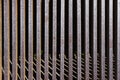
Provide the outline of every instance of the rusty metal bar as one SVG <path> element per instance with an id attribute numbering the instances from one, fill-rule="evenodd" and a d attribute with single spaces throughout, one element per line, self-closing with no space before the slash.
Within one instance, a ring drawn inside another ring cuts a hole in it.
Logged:
<path id="1" fill-rule="evenodd" d="M 17 22 L 18 24 L 17 19 L 18 15 L 17 14 L 17 0 L 12 0 L 12 63 L 13 61 L 12 68 L 12 78 L 13 80 L 17 80 L 17 56 L 18 52 L 17 54 L 18 51 L 17 46 L 18 46 L 18 42 L 17 37 L 18 36 L 17 33 L 17 27 L 18 29 Z"/>
<path id="2" fill-rule="evenodd" d="M 77 80 L 81 80 L 81 76 L 82 78 L 81 73 L 82 73 L 81 70 L 81 0 L 77 0 Z"/>
<path id="3" fill-rule="evenodd" d="M 53 59 L 53 71 L 52 76 L 53 78 L 51 79 L 56 80 L 56 63 L 57 49 L 57 0 L 53 0 L 53 39 L 52 37 L 53 41 L 53 45 L 52 43 L 53 49 L 53 55 L 52 53 Z"/>
<path id="4" fill-rule="evenodd" d="M 65 36 L 65 0 L 61 0 L 61 29 L 60 40 L 61 38 L 60 47 L 60 80 L 64 80 L 64 52 L 65 48 L 64 50 L 65 44 L 65 38 L 64 40 Z"/>
<path id="5" fill-rule="evenodd" d="M 68 51 L 69 55 L 69 80 L 72 80 L 73 76 L 72 78 L 73 72 L 72 73 L 73 65 L 73 0 L 69 0 L 69 20 L 68 18 L 69 22 L 69 32 L 68 30 L 69 34 L 69 40 L 68 38 L 69 42 L 69 53 Z"/>
<path id="6" fill-rule="evenodd" d="M 105 0 L 101 0 L 101 54 L 100 52 L 101 56 L 101 80 L 105 80 Z"/>
<path id="7" fill-rule="evenodd" d="M 33 79 L 33 0 L 28 0 L 28 52 L 29 56 L 28 54 L 29 59 L 28 57 L 29 63 L 29 69 L 28 67 L 29 71 L 28 72 L 29 76 L 28 74 L 28 79 L 31 80 Z"/>
<path id="8" fill-rule="evenodd" d="M 39 80 L 41 79 L 41 37 L 42 39 L 41 34 L 41 7 L 42 3 L 41 5 L 41 0 L 37 0 L 37 4 L 36 2 L 37 6 L 37 17 L 36 15 L 37 21 L 37 33 L 36 31 L 37 35 L 37 51 L 36 49 L 37 53 L 37 72 L 36 79 Z"/>
<path id="9" fill-rule="evenodd" d="M 49 58 L 48 60 L 49 54 L 49 0 L 45 0 L 45 27 L 44 25 L 45 29 L 45 52 L 44 56 L 45 60 L 45 72 L 44 79 L 47 80 L 48 80 L 49 76 L 48 74 L 49 70 L 48 71 L 48 66 Z"/>
<path id="10" fill-rule="evenodd" d="M 120 0 L 117 0 L 117 70 L 116 68 L 117 78 L 115 79 L 120 80 Z"/>
<path id="11" fill-rule="evenodd" d="M 109 80 L 113 80 L 113 0 L 109 0 L 109 55 L 108 53 L 109 57 L 108 56 L 109 59 Z"/>
<path id="12" fill-rule="evenodd" d="M 93 0 L 93 80 L 97 80 L 97 0 Z"/>
<path id="13" fill-rule="evenodd" d="M 9 72 L 10 70 L 9 59 L 11 58 L 9 57 L 10 51 L 10 34 L 9 36 L 10 32 L 9 30 L 10 28 L 10 13 L 9 15 L 10 11 L 9 7 L 10 9 L 9 4 L 9 0 L 4 0 L 3 3 L 4 7 L 3 5 L 4 9 L 4 13 L 3 14 L 4 20 L 4 24 L 3 22 L 4 26 L 4 78 L 5 80 L 9 80 L 10 78 Z"/>
<path id="14" fill-rule="evenodd" d="M 90 55 L 89 50 L 89 0 L 85 0 L 85 80 L 88 80 L 89 78 L 89 53 Z"/>
<path id="15" fill-rule="evenodd" d="M 2 80 L 2 0 L 0 2 L 0 80 Z"/>
<path id="16" fill-rule="evenodd" d="M 21 80 L 25 80 L 25 48 L 26 50 L 25 46 L 26 48 L 25 43 L 26 45 L 25 40 L 25 36 L 26 38 L 25 33 L 26 26 L 25 19 L 25 15 L 26 17 L 25 12 L 25 0 L 20 0 L 20 58 L 21 56 L 20 63 L 21 67 L 20 72 Z"/>

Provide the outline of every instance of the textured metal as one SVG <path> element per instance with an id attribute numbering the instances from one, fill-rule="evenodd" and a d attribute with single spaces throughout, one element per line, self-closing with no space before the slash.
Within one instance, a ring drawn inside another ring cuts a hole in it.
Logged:
<path id="1" fill-rule="evenodd" d="M 73 0 L 69 0 L 69 20 L 68 18 L 69 22 L 69 30 L 68 28 L 69 32 L 69 40 L 68 38 L 69 42 L 69 53 L 68 51 L 69 55 L 69 80 L 72 80 L 73 71 L 72 73 L 73 69 Z"/>
<path id="2" fill-rule="evenodd" d="M 77 66 L 78 64 L 77 69 L 78 73 L 77 71 L 77 77 L 78 79 L 76 80 L 81 80 L 82 75 L 80 74 L 82 73 L 81 70 L 81 52 L 82 54 L 81 50 L 82 52 L 81 47 L 81 0 L 77 0 Z"/>
<path id="3" fill-rule="evenodd" d="M 113 80 L 113 0 L 109 0 L 109 80 Z"/>
<path id="4" fill-rule="evenodd" d="M 45 27 L 44 25 L 45 29 L 45 35 L 44 33 L 45 37 L 45 56 L 44 54 L 45 62 L 45 72 L 44 79 L 47 80 L 48 80 L 49 77 L 48 72 L 49 72 L 48 69 L 48 63 L 49 59 L 48 61 L 49 53 L 49 0 L 45 0 Z"/>
<path id="5" fill-rule="evenodd" d="M 12 61 L 14 65 L 12 65 L 12 76 L 13 80 L 17 80 L 17 61 L 18 57 L 17 59 L 18 52 L 17 54 L 18 51 L 17 46 L 18 46 L 18 42 L 17 37 L 18 36 L 17 33 L 18 33 L 17 30 L 18 27 L 17 24 L 18 26 L 17 22 L 18 24 L 17 17 L 18 17 L 17 13 L 18 15 L 17 10 L 17 0 L 12 0 Z"/>
<path id="6" fill-rule="evenodd" d="M 105 0 L 101 0 L 101 52 L 100 50 L 101 54 L 100 52 L 101 56 L 101 80 L 105 80 Z"/>
<path id="7" fill-rule="evenodd" d="M 37 33 L 36 31 L 37 37 L 37 41 L 36 39 L 37 43 L 37 47 L 36 49 L 37 55 L 37 72 L 36 79 L 39 80 L 41 79 L 41 53 L 42 55 L 41 46 L 41 37 L 42 39 L 41 34 L 41 7 L 42 3 L 41 5 L 41 0 L 37 0 L 37 18 L 36 16 L 37 20 L 37 24 L 36 22 L 37 26 Z"/>
<path id="8" fill-rule="evenodd" d="M 117 76 L 117 80 L 119 80 L 120 78 L 120 0 L 117 0 L 117 68 L 116 72 Z"/>
<path id="9" fill-rule="evenodd" d="M 29 80 L 33 80 L 33 0 L 28 0 L 28 55 L 29 59 L 28 57 L 29 61 L 29 69 L 28 74 L 29 74 L 28 78 Z"/>
<path id="10" fill-rule="evenodd" d="M 61 23 L 60 21 L 61 25 L 61 32 L 60 36 L 61 34 L 60 39 L 61 39 L 60 46 L 60 80 L 64 80 L 64 52 L 65 48 L 64 50 L 65 44 L 65 38 L 64 40 L 65 36 L 64 38 L 65 30 L 65 10 L 64 12 L 65 8 L 65 0 L 61 0 Z"/>
<path id="11" fill-rule="evenodd" d="M 85 0 L 85 80 L 88 80 L 89 78 L 89 53 L 90 55 L 89 50 L 89 0 Z"/>
<path id="12" fill-rule="evenodd" d="M 57 0 L 53 0 L 53 39 L 52 37 L 53 43 L 53 55 L 52 53 L 53 59 L 53 71 L 52 76 L 53 74 L 52 79 L 55 80 L 56 80 L 56 64 L 57 50 Z"/>
<path id="13" fill-rule="evenodd" d="M 57 80 L 57 79 L 64 80 L 104 80 L 120 80 L 120 0 L 80 0 L 74 0 L 76 1 L 70 0 L 30 0 L 0 0 L 0 79 L 3 80 L 28 80 Z"/>
<path id="14" fill-rule="evenodd" d="M 97 80 L 97 0 L 93 0 L 93 80 Z"/>
<path id="15" fill-rule="evenodd" d="M 25 36 L 26 38 L 25 33 L 26 26 L 25 19 L 26 19 L 25 16 L 26 18 L 25 11 L 25 0 L 20 0 L 20 63 L 21 67 L 20 74 L 22 80 L 25 80 L 25 54 L 26 48 L 25 48 L 26 46 L 25 43 L 26 45 L 25 41 L 26 40 Z"/>
<path id="16" fill-rule="evenodd" d="M 9 80 L 10 78 L 9 72 L 10 70 L 9 59 L 10 59 L 9 55 L 10 57 L 9 53 L 10 55 L 10 46 L 9 48 L 10 42 L 10 34 L 9 36 L 10 32 L 9 34 L 10 30 L 9 32 L 10 28 L 10 15 L 9 10 L 10 12 L 9 5 L 9 0 L 4 0 L 3 3 L 4 12 L 3 13 L 4 21 L 3 26 L 4 24 L 4 80 Z"/>

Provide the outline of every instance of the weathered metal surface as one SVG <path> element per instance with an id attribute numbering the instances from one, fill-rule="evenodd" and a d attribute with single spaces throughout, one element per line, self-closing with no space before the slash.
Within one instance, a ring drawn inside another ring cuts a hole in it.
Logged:
<path id="1" fill-rule="evenodd" d="M 13 61 L 12 70 L 12 78 L 13 80 L 17 80 L 17 61 L 18 57 L 17 59 L 18 52 L 17 45 L 18 47 L 18 43 L 17 36 L 18 38 L 17 32 L 18 34 L 17 30 L 18 26 L 17 27 L 18 23 L 17 25 L 18 21 L 17 18 L 18 17 L 17 13 L 18 15 L 17 10 L 17 0 L 12 0 L 12 63 Z"/>
<path id="2" fill-rule="evenodd" d="M 69 30 L 68 28 L 69 32 L 68 30 L 69 34 L 69 40 L 68 38 L 69 42 L 68 40 L 69 44 L 68 42 L 69 45 L 69 49 L 68 54 L 69 52 L 68 56 L 69 54 L 69 80 L 72 80 L 74 78 L 72 76 L 73 74 L 72 70 L 73 72 L 73 0 L 69 0 L 69 8 L 68 6 L 69 10 L 69 15 L 68 13 L 69 17 L 69 20 L 68 18 L 69 22 Z"/>
<path id="3" fill-rule="evenodd" d="M 29 80 L 33 80 L 33 0 L 28 0 L 28 55 L 29 59 L 28 57 L 29 63 L 29 64 L 28 68 L 29 66 L 28 70 L 29 68 L 28 75 L 29 73 L 28 78 Z"/>
<path id="4" fill-rule="evenodd" d="M 20 72 L 21 80 L 25 80 L 25 55 L 26 47 L 25 49 L 26 45 L 25 46 L 26 42 L 25 44 L 26 37 L 25 35 L 27 34 L 25 34 L 26 26 L 26 21 L 24 20 L 26 20 L 25 16 L 26 18 L 25 11 L 26 11 L 25 6 L 25 0 L 20 0 L 20 63 L 21 67 Z"/>
<path id="5" fill-rule="evenodd" d="M 37 0 L 37 14 L 36 19 L 37 17 L 37 24 L 36 22 L 37 26 L 37 30 L 36 28 L 37 32 L 36 31 L 37 35 L 37 41 L 36 39 L 37 43 L 36 51 L 37 53 L 37 72 L 36 79 L 39 80 L 41 79 L 41 53 L 42 55 L 41 46 L 41 37 L 42 39 L 41 34 L 41 7 L 42 3 L 41 5 L 41 0 Z"/>
<path id="6" fill-rule="evenodd" d="M 97 0 L 93 0 L 93 80 L 97 80 Z"/>
<path id="7" fill-rule="evenodd" d="M 49 59 L 48 61 L 49 53 L 49 0 L 45 0 L 45 14 L 44 12 L 45 16 L 45 26 L 44 24 L 45 30 L 45 35 L 44 33 L 45 37 L 45 45 L 44 43 L 45 47 L 45 51 L 44 55 L 45 61 L 45 72 L 44 79 L 47 80 L 48 80 L 49 77 L 48 72 L 49 72 L 48 69 L 48 63 Z"/>
<path id="8" fill-rule="evenodd" d="M 117 70 L 116 68 L 117 80 L 119 80 L 120 78 L 120 0 L 117 0 Z"/>
<path id="9" fill-rule="evenodd" d="M 82 75 L 80 74 L 82 73 L 81 70 L 81 52 L 82 54 L 81 50 L 82 52 L 81 47 L 81 0 L 77 0 L 77 80 L 81 80 Z"/>
<path id="10" fill-rule="evenodd" d="M 10 46 L 9 48 L 10 44 L 10 34 L 9 36 L 10 32 L 9 29 L 10 31 L 10 14 L 9 10 L 10 12 L 9 5 L 9 0 L 4 0 L 3 2 L 3 6 L 4 12 L 3 13 L 4 21 L 3 26 L 4 24 L 4 51 L 3 49 L 4 53 L 4 80 L 9 80 L 10 78 L 9 72 L 10 70 L 9 59 L 10 59 L 9 55 L 10 57 L 9 53 L 10 55 Z"/>
<path id="11" fill-rule="evenodd" d="M 56 80 L 56 63 L 57 49 L 57 0 L 53 0 L 53 9 L 52 7 L 53 11 L 53 39 L 52 37 L 53 42 L 52 47 L 53 45 L 53 54 L 52 52 L 53 60 L 53 68 L 52 79 L 55 80 Z"/>
<path id="12" fill-rule="evenodd" d="M 60 0 L 60 3 L 57 2 L 57 0 L 52 0 L 52 8 L 51 6 L 50 0 L 45 0 L 44 2 L 44 8 L 42 8 L 42 2 L 43 0 L 36 0 L 38 1 L 30 0 L 20 0 L 20 3 L 18 3 L 18 0 L 2 0 L 0 3 L 0 44 L 0 75 L 2 80 L 2 73 L 4 80 L 14 79 L 13 80 L 21 79 L 22 80 L 28 79 L 30 80 L 35 79 L 39 80 L 43 79 L 46 80 L 50 79 L 55 80 L 58 78 L 61 80 L 67 79 L 71 80 L 75 79 L 79 80 L 83 79 L 87 80 L 91 79 L 95 80 L 99 79 L 104 80 L 108 79 L 111 80 L 115 79 L 119 80 L 120 78 L 120 50 L 119 51 L 120 45 L 120 27 L 119 29 L 120 23 L 120 0 L 115 0 L 118 2 L 114 2 L 114 0 L 107 0 L 109 1 L 101 0 L 102 1 L 92 0 L 92 2 L 89 0 L 81 1 L 83 0 L 77 0 L 74 5 L 72 0 L 68 0 L 68 4 L 65 4 L 65 0 Z M 115 8 L 115 3 L 117 4 L 116 8 L 117 8 L 117 21 L 115 24 L 114 21 L 113 8 Z M 34 47 L 33 40 L 35 38 L 36 44 L 36 53 L 37 57 L 33 59 L 33 45 Z M 73 41 L 75 37 L 76 39 L 77 53 L 73 53 L 74 46 Z M 76 17 L 75 19 L 73 15 L 74 11 L 75 11 L 73 7 L 76 3 L 77 6 Z M 77 21 L 75 25 L 78 32 L 75 32 L 73 22 L 74 20 Z M 44 59 L 42 56 L 42 46 L 44 46 Z M 18 28 L 19 20 L 20 19 L 20 33 L 18 33 Z M 18 43 L 20 40 L 20 53 L 19 55 L 18 48 L 19 47 Z M 10 61 L 10 51 L 12 51 L 12 61 Z M 34 38 L 33 28 L 37 31 L 35 32 L 36 36 Z M 61 53 L 57 53 L 58 46 L 60 46 L 60 52 Z M 68 53 L 69 54 L 65 54 L 65 49 L 68 48 Z M 10 48 L 10 39 L 12 42 L 12 48 Z M 26 59 L 25 54 L 28 54 L 28 61 Z M 60 21 L 57 18 L 60 12 Z M 52 31 L 52 37 L 48 34 Z M 18 41 L 18 34 L 20 34 L 20 39 Z M 12 28 L 12 32 L 10 32 L 10 25 Z M 113 45 L 114 40 L 116 40 L 116 44 Z M 50 47 L 51 45 L 53 49 L 49 51 Z M 60 30 L 58 29 L 59 23 L 60 22 Z M 81 11 L 85 7 L 85 12 Z M 52 24 L 52 29 L 50 29 L 50 24 Z M 113 26 L 116 24 L 117 30 Z M 60 45 L 58 39 L 56 39 L 60 37 L 60 41 Z M 51 43 L 49 47 L 49 45 L 49 41 L 53 41 Z M 118 49 L 113 49 L 115 45 Z M 20 18 L 18 17 L 19 12 L 20 10 Z M 36 22 L 34 23 L 33 19 L 36 19 Z M 68 28 L 65 26 L 68 22 Z M 35 14 L 37 15 L 32 15 L 35 13 L 32 11 L 36 11 Z M 3 19 L 3 28 L 2 25 L 2 17 Z M 68 5 L 68 9 L 64 8 Z M 12 33 L 12 37 L 10 37 L 10 33 Z M 28 33 L 28 37 L 27 37 L 25 33 Z M 26 38 L 28 41 L 26 46 Z M 59 37 L 59 32 L 56 31 L 61 31 Z M 113 55 L 116 55 L 115 60 Z M 2 58 L 3 56 L 3 66 L 2 63 Z M 114 34 L 115 30 L 116 32 L 117 35 Z M 28 53 L 27 53 L 27 45 L 28 47 Z M 68 30 L 68 33 L 64 32 Z M 115 35 L 116 39 L 113 39 Z M 82 41 L 85 42 L 82 45 Z M 68 44 L 68 47 L 64 46 Z M 75 57 L 72 55 L 78 55 Z M 74 32 L 78 34 L 72 35 L 75 33 Z M 113 51 L 116 52 L 118 53 L 113 53 Z M 1 35 L 3 31 L 3 36 Z M 4 43 L 2 44 L 2 39 Z M 3 50 L 1 49 L 3 45 Z M 2 50 L 4 54 L 2 55 Z M 36 5 L 33 5 L 34 2 Z M 28 30 L 25 28 L 28 27 Z M 68 12 L 67 14 L 64 12 Z M 91 46 L 92 44 L 92 48 L 90 48 Z M 80 57 L 84 55 L 84 57 Z M 67 33 L 67 38 L 66 36 Z"/>
<path id="13" fill-rule="evenodd" d="M 89 78 L 89 55 L 90 57 L 89 48 L 89 0 L 85 0 L 85 80 L 88 80 Z"/>
<path id="14" fill-rule="evenodd" d="M 64 12 L 65 8 L 65 0 L 61 0 L 61 11 L 60 9 L 61 13 L 61 23 L 60 21 L 61 25 L 61 27 L 60 25 L 61 29 L 60 40 L 61 38 L 60 47 L 60 80 L 64 80 L 64 52 L 65 48 L 64 50 L 65 44 L 65 38 L 64 40 L 65 36 L 64 33 L 65 35 L 65 10 Z"/>
<path id="15" fill-rule="evenodd" d="M 101 0 L 101 52 L 100 50 L 101 54 L 100 52 L 101 56 L 101 80 L 105 80 L 105 0 Z"/>
<path id="16" fill-rule="evenodd" d="M 109 60 L 109 75 L 108 73 L 109 77 L 109 80 L 113 80 L 113 0 L 109 0 L 109 58 L 108 56 Z"/>

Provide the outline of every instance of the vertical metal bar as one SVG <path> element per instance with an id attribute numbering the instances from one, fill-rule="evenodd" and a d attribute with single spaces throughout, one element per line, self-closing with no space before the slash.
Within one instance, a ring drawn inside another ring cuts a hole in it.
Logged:
<path id="1" fill-rule="evenodd" d="M 53 0 L 53 55 L 52 53 L 53 59 L 53 75 L 52 73 L 53 78 L 51 79 L 56 80 L 56 57 L 57 53 L 56 55 L 57 51 L 57 44 L 56 46 L 57 42 L 57 0 Z"/>
<path id="2" fill-rule="evenodd" d="M 117 80 L 120 80 L 120 0 L 117 0 L 117 71 L 116 69 L 117 73 Z"/>
<path id="3" fill-rule="evenodd" d="M 12 0 L 12 63 L 13 61 L 12 68 L 12 78 L 13 80 L 17 80 L 17 53 L 18 55 L 17 51 L 18 53 L 17 47 L 18 43 L 17 40 L 17 16 L 18 18 L 17 13 L 17 0 Z"/>
<path id="4" fill-rule="evenodd" d="M 97 80 L 97 0 L 93 0 L 93 80 Z"/>
<path id="5" fill-rule="evenodd" d="M 81 0 L 77 0 L 77 80 L 81 80 Z"/>
<path id="6" fill-rule="evenodd" d="M 26 27 L 25 18 L 25 0 L 20 0 L 20 53 L 21 61 L 20 59 L 21 63 L 20 61 L 21 67 L 20 73 L 21 79 L 21 80 L 25 80 L 25 31 Z"/>
<path id="7" fill-rule="evenodd" d="M 48 72 L 48 64 L 49 58 L 48 60 L 49 56 L 49 0 L 45 0 L 45 56 L 44 54 L 45 60 L 45 72 L 44 79 L 47 80 L 48 80 L 49 77 Z"/>
<path id="8" fill-rule="evenodd" d="M 85 0 L 85 80 L 89 80 L 89 0 Z"/>
<path id="9" fill-rule="evenodd" d="M 113 80 L 113 0 L 109 0 L 109 80 Z"/>
<path id="10" fill-rule="evenodd" d="M 41 37 L 42 39 L 41 34 L 41 0 L 37 0 L 37 4 L 36 2 L 37 6 L 37 17 L 36 15 L 37 21 L 37 72 L 36 79 L 39 80 L 41 79 Z"/>
<path id="11" fill-rule="evenodd" d="M 10 73 L 10 67 L 9 62 L 10 56 L 9 58 L 10 50 L 10 46 L 9 48 L 10 42 L 10 34 L 9 36 L 10 32 L 9 33 L 10 25 L 10 19 L 9 10 L 10 12 L 9 5 L 9 0 L 5 0 L 3 1 L 4 7 L 4 17 L 3 15 L 4 19 L 4 80 L 9 80 L 10 78 L 9 71 Z"/>
<path id="12" fill-rule="evenodd" d="M 69 40 L 68 38 L 69 42 L 69 80 L 72 80 L 73 71 L 72 73 L 73 69 L 72 71 L 73 67 L 73 0 L 69 0 L 69 20 L 68 18 L 69 22 Z"/>
<path id="13" fill-rule="evenodd" d="M 28 47 L 29 61 L 29 66 L 28 71 L 29 69 L 28 74 L 29 74 L 28 78 L 29 80 L 33 80 L 33 0 L 28 0 Z"/>
<path id="14" fill-rule="evenodd" d="M 65 38 L 64 40 L 65 36 L 65 32 L 64 34 L 65 30 L 65 0 L 61 0 L 61 30 L 60 34 L 61 32 L 60 37 L 61 38 L 60 42 L 61 40 L 60 45 L 60 80 L 64 80 L 64 52 L 65 42 Z"/>
<path id="15" fill-rule="evenodd" d="M 101 80 L 105 80 L 105 0 L 101 0 Z"/>
<path id="16" fill-rule="evenodd" d="M 2 80 L 2 0 L 0 0 L 0 80 Z"/>

